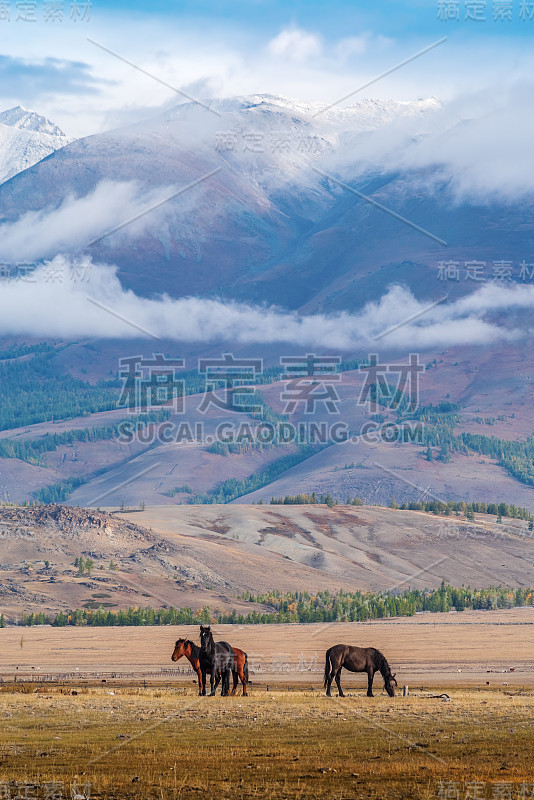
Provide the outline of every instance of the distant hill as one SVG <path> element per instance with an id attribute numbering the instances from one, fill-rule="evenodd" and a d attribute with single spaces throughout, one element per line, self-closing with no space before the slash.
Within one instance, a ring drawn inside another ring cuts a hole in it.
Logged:
<path id="1" fill-rule="evenodd" d="M 0 543 L 3 551 L 0 567 L 0 611 L 9 619 L 20 619 L 21 612 L 48 613 L 77 608 L 182 607 L 236 610 L 240 613 L 263 610 L 236 596 L 245 592 L 342 590 L 403 591 L 409 588 L 437 588 L 443 580 L 454 586 L 488 587 L 493 586 L 521 587 L 531 585 L 534 553 L 519 520 L 507 520 L 502 526 L 493 517 L 478 516 L 474 523 L 461 518 L 371 507 L 327 506 L 249 506 L 155 507 L 133 513 L 107 514 L 98 511 L 51 506 L 38 509 L 0 507 Z"/>

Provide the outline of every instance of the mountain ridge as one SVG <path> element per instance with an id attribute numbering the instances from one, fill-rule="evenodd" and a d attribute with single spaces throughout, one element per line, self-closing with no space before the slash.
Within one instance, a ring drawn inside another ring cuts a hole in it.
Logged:
<path id="1" fill-rule="evenodd" d="M 34 165 L 52 153 L 73 141 L 59 127 L 45 117 L 38 114 L 21 106 L 17 106 L 0 113 L 0 184 L 9 180 L 19 173 Z"/>

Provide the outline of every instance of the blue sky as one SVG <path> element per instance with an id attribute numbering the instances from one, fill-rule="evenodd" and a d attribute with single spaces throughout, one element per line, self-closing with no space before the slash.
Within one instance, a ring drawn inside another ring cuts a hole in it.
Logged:
<path id="1" fill-rule="evenodd" d="M 45 21 L 44 0 L 37 0 L 36 22 L 15 21 L 15 0 L 11 0 L 13 19 L 0 21 L 0 108 L 23 104 L 49 116 L 71 135 L 84 135 L 138 119 L 160 107 L 175 103 L 178 97 L 94 44 L 88 38 L 177 87 L 205 97 L 262 92 L 330 103 L 445 36 L 447 42 L 374 85 L 365 95 L 401 99 L 436 96 L 447 102 L 464 93 L 476 93 L 530 79 L 533 69 L 534 3 L 528 4 L 533 19 L 521 19 L 522 0 L 486 0 L 483 21 L 467 20 L 473 0 L 458 0 L 458 19 L 439 20 L 439 0 L 392 0 L 320 2 L 316 0 L 236 0 L 227 3 L 214 0 L 93 1 L 90 21 L 70 20 L 71 0 L 65 0 L 64 20 L 53 24 Z M 446 6 L 453 15 L 454 0 Z"/>
<path id="2" fill-rule="evenodd" d="M 133 12 L 143 15 L 173 18 L 178 17 L 189 22 L 217 20 L 224 24 L 231 23 L 237 26 L 257 27 L 262 29 L 292 24 L 302 27 L 311 26 L 326 35 L 338 36 L 342 30 L 371 27 L 385 35 L 397 36 L 403 34 L 437 34 L 445 27 L 459 29 L 465 21 L 466 11 L 464 0 L 460 2 L 460 24 L 446 23 L 439 19 L 439 0 L 370 0 L 365 2 L 354 0 L 337 0 L 333 3 L 320 0 L 236 0 L 232 2 L 218 2 L 214 0 L 173 0 L 166 2 L 159 0 L 149 3 L 136 0 L 129 2 L 107 0 L 98 3 L 98 8 L 129 14 Z M 481 33 L 497 36 L 508 35 L 524 37 L 532 36 L 532 29 L 520 18 L 521 0 L 512 3 L 512 20 L 493 20 L 494 0 L 487 0 L 485 12 L 489 25 L 482 32 L 480 23 L 474 22 L 470 24 L 469 36 L 474 37 Z"/>
<path id="3" fill-rule="evenodd" d="M 440 36 L 445 31 L 448 35 L 459 36 L 465 41 L 475 41 L 480 38 L 531 40 L 534 35 L 534 20 L 524 20 L 521 15 L 523 5 L 533 6 L 520 0 L 512 0 L 510 21 L 505 10 L 506 0 L 485 0 L 485 9 L 478 14 L 486 20 L 468 20 L 469 13 L 464 0 L 459 1 L 459 20 L 443 19 L 446 14 L 438 0 L 338 0 L 331 2 L 320 0 L 237 0 L 233 2 L 218 2 L 214 0 L 179 0 L 147 2 L 123 2 L 112 0 L 101 0 L 94 8 L 128 16 L 133 15 L 180 20 L 189 27 L 197 25 L 271 33 L 277 29 L 289 25 L 312 30 L 326 37 L 337 38 L 342 34 L 355 33 L 364 30 L 373 30 L 387 37 Z"/>

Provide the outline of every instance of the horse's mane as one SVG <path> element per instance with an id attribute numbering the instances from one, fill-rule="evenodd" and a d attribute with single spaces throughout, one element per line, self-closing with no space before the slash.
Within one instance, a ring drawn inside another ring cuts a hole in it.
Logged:
<path id="1" fill-rule="evenodd" d="M 387 660 L 383 654 L 379 650 L 375 650 L 376 654 L 376 667 L 381 673 L 384 678 L 387 678 L 391 673 L 391 669 Z"/>
<path id="2" fill-rule="evenodd" d="M 200 649 L 198 645 L 197 645 L 191 640 L 185 638 L 181 638 L 177 641 L 183 642 L 184 647 L 185 646 L 190 645 L 191 647 L 192 652 L 195 652 L 196 649 Z"/>

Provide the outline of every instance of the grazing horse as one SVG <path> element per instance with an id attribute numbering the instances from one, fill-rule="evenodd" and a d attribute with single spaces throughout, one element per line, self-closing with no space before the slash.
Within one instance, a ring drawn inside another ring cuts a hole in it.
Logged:
<path id="1" fill-rule="evenodd" d="M 202 672 L 200 666 L 200 647 L 190 640 L 183 638 L 176 641 L 175 648 L 171 658 L 174 663 L 184 656 L 188 659 L 197 675 L 199 686 L 199 696 L 206 695 L 206 690 L 205 683 L 202 682 Z M 241 680 L 243 691 L 243 696 L 247 696 L 247 684 L 249 679 L 248 666 L 248 658 L 246 653 L 240 649 L 234 647 L 233 650 L 234 655 L 232 671 L 233 679 L 233 686 L 231 694 L 235 695 L 237 689 L 238 681 Z"/>
<path id="2" fill-rule="evenodd" d="M 341 669 L 344 668 L 352 672 L 366 672 L 368 677 L 367 697 L 373 697 L 373 680 L 375 672 L 380 671 L 384 679 L 384 687 L 390 697 L 394 697 L 397 682 L 384 655 L 378 650 L 372 647 L 364 648 L 342 644 L 337 644 L 327 650 L 324 677 L 324 685 L 327 697 L 331 697 L 331 685 L 334 677 L 338 688 L 339 696 L 344 697 L 340 681 Z"/>
<path id="3" fill-rule="evenodd" d="M 229 643 L 223 641 L 215 643 L 210 626 L 204 626 L 200 625 L 200 631 L 201 645 L 199 659 L 203 686 L 206 686 L 206 674 L 210 673 L 210 682 L 211 690 L 209 696 L 214 696 L 220 680 L 222 679 L 222 683 L 221 696 L 228 696 L 229 692 L 229 677 L 232 670 L 234 655 L 232 647 Z"/>

